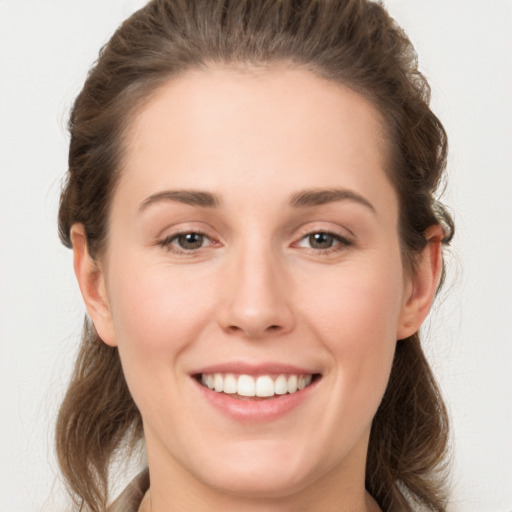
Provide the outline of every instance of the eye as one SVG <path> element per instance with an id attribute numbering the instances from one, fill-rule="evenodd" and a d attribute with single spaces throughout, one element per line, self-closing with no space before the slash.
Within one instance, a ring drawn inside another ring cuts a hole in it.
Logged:
<path id="1" fill-rule="evenodd" d="M 314 232 L 316 233 L 311 233 L 301 238 L 297 245 L 300 247 L 308 248 L 323 251 L 334 250 L 352 245 L 350 241 L 342 236 L 327 232 Z"/>
<path id="2" fill-rule="evenodd" d="M 181 248 L 187 250 L 193 250 L 202 247 L 205 240 L 205 236 L 199 233 L 188 233 L 179 235 L 174 239 L 177 245 Z"/>
<path id="3" fill-rule="evenodd" d="M 318 249 L 326 249 L 332 247 L 335 242 L 334 236 L 328 233 L 315 233 L 307 236 L 306 238 L 308 243 L 311 248 Z"/>
<path id="4" fill-rule="evenodd" d="M 197 250 L 205 246 L 213 243 L 208 236 L 200 232 L 185 232 L 168 236 L 158 243 L 163 247 L 176 252 L 187 252 Z"/>

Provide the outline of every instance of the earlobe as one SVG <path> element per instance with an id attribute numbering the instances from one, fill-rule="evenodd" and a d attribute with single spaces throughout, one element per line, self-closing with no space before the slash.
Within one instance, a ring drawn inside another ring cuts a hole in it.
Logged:
<path id="1" fill-rule="evenodd" d="M 73 262 L 75 274 L 85 303 L 90 317 L 100 338 L 107 344 L 111 346 L 117 346 L 114 332 L 111 311 L 106 291 L 104 274 L 99 263 L 91 257 L 88 249 L 85 229 L 82 224 L 74 224 L 71 228 L 70 232 L 73 249 Z"/>
<path id="2" fill-rule="evenodd" d="M 410 291 L 405 298 L 400 317 L 397 330 L 397 339 L 404 339 L 416 333 L 427 316 L 432 304 L 440 279 L 442 268 L 442 247 L 443 229 L 438 225 L 433 225 L 426 230 L 425 235 L 427 243 L 421 254 L 413 275 L 411 279 Z"/>

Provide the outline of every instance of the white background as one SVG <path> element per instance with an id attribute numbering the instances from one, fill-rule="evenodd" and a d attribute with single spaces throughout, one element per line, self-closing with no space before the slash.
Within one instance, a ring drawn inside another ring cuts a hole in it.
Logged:
<path id="1" fill-rule="evenodd" d="M 449 258 L 449 281 L 424 332 L 428 352 L 439 378 L 453 419 L 454 453 L 451 512 L 512 512 L 512 228 L 512 2 L 508 0 L 386 0 L 386 5 L 406 30 L 419 51 L 420 66 L 432 83 L 434 110 L 445 124 L 450 140 L 449 183 L 445 198 L 456 218 L 457 234 Z M 65 129 L 69 108 L 100 48 L 121 20 L 144 2 L 140 0 L 0 0 L 1 88 L 0 189 L 0 511 L 21 512 L 62 510 L 63 499 L 54 457 L 52 439 L 55 414 L 72 364 L 84 310 L 72 274 L 71 253 L 59 244 L 55 223 L 61 179 L 66 170 L 67 134 Z"/>

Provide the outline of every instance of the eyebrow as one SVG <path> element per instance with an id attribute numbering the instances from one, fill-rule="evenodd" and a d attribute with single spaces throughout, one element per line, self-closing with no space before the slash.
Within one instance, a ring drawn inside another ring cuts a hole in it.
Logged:
<path id="1" fill-rule="evenodd" d="M 164 202 L 178 202 L 194 206 L 198 206 L 208 208 L 217 208 L 220 204 L 220 199 L 214 194 L 208 192 L 193 190 L 168 190 L 153 194 L 144 200 L 139 207 L 139 211 L 143 211 L 153 204 Z"/>
<path id="2" fill-rule="evenodd" d="M 301 191 L 293 195 L 290 202 L 291 206 L 297 208 L 301 208 L 318 206 L 337 201 L 343 201 L 347 200 L 356 202 L 370 209 L 373 213 L 377 214 L 375 207 L 365 198 L 356 192 L 346 189 L 314 189 Z"/>
<path id="3" fill-rule="evenodd" d="M 365 198 L 356 192 L 346 189 L 312 189 L 310 190 L 304 190 L 293 194 L 290 200 L 290 205 L 295 208 L 304 208 L 318 206 L 338 201 L 343 201 L 347 200 L 359 203 L 376 213 L 374 206 Z M 139 211 L 143 211 L 154 204 L 162 202 L 178 202 L 194 206 L 209 208 L 216 208 L 220 206 L 221 202 L 219 197 L 213 193 L 196 190 L 167 190 L 153 194 L 144 200 L 139 207 Z"/>

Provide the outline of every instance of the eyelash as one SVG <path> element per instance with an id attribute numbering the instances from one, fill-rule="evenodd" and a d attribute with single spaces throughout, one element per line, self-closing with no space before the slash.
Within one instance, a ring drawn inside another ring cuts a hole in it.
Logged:
<path id="1" fill-rule="evenodd" d="M 303 247 L 312 251 L 316 254 L 329 254 L 338 252 L 354 245 L 353 241 L 335 233 L 320 230 L 306 233 L 296 242 L 293 245 L 297 247 Z M 158 245 L 170 252 L 180 255 L 187 255 L 192 256 L 205 246 L 201 245 L 200 247 L 189 249 L 185 249 L 174 244 L 181 236 L 194 235 L 208 239 L 212 245 L 218 244 L 205 233 L 199 230 L 189 230 L 175 233 L 166 237 L 162 240 L 158 242 Z M 305 247 L 300 244 L 309 238 L 313 237 L 316 235 L 323 235 L 332 238 L 333 243 L 330 247 L 324 248 Z"/>
<path id="2" fill-rule="evenodd" d="M 193 255 L 196 251 L 204 247 L 202 246 L 195 249 L 184 249 L 172 243 L 180 238 L 179 237 L 190 235 L 197 235 L 203 237 L 211 242 L 215 243 L 207 234 L 199 230 L 191 230 L 189 231 L 184 231 L 175 233 L 166 237 L 157 243 L 169 252 L 173 252 L 177 254 L 189 255 Z"/>
<path id="3" fill-rule="evenodd" d="M 323 235 L 332 238 L 333 244 L 332 246 L 325 248 L 319 248 L 307 247 L 307 249 L 313 250 L 315 254 L 329 254 L 344 250 L 349 247 L 353 246 L 353 242 L 345 237 L 332 232 L 320 230 L 306 233 L 294 245 L 301 247 L 301 243 L 306 240 L 316 235 Z"/>

